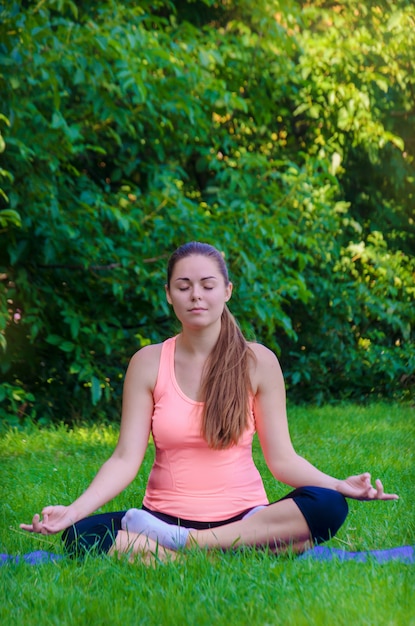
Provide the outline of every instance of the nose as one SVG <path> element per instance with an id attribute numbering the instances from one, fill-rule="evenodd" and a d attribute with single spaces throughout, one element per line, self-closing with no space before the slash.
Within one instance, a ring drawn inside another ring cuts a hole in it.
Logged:
<path id="1" fill-rule="evenodd" d="M 192 300 L 199 300 L 201 297 L 199 289 L 197 286 L 194 286 L 192 290 Z"/>

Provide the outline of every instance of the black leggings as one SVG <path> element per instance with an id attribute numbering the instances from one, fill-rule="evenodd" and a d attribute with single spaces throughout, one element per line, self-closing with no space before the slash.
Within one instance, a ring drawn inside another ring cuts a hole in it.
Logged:
<path id="1" fill-rule="evenodd" d="M 318 487 L 309 486 L 296 489 L 276 502 L 288 499 L 293 499 L 302 513 L 310 529 L 311 535 L 315 543 L 322 543 L 335 535 L 345 520 L 348 512 L 348 506 L 344 497 L 334 490 Z M 74 556 L 80 556 L 88 552 L 107 553 L 121 528 L 121 520 L 127 511 L 120 511 L 93 515 L 81 520 L 71 527 L 65 530 L 62 537 L 67 552 Z M 218 527 L 241 519 L 250 511 L 252 507 L 231 518 L 222 521 L 212 522 L 203 522 L 183 519 L 161 513 L 151 511 L 144 506 L 142 508 L 148 511 L 158 518 L 168 523 L 198 530 Z"/>

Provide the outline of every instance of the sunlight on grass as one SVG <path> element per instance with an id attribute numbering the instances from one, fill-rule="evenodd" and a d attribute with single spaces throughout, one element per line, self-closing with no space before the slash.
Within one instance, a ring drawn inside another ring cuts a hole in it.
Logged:
<path id="1" fill-rule="evenodd" d="M 2 623 L 78 625 L 139 624 L 170 626 L 201 625 L 229 626 L 236 624 L 251 626 L 284 625 L 415 625 L 415 610 L 412 596 L 415 582 L 414 566 L 396 563 L 347 563 L 302 561 L 290 556 L 276 558 L 263 552 L 246 550 L 236 553 L 211 553 L 192 551 L 175 562 L 148 568 L 103 556 L 79 562 L 68 559 L 40 566 L 8 565 L 0 569 Z M 368 503 L 349 501 L 350 514 L 339 534 L 328 545 L 354 550 L 392 547 L 405 544 L 415 544 L 415 505 L 413 495 L 415 479 L 413 444 L 415 437 L 414 409 L 410 406 L 380 404 L 366 407 L 351 405 L 316 408 L 289 407 L 292 438 L 297 450 L 324 470 L 340 477 L 356 472 L 369 471 L 383 479 L 386 488 L 399 493 L 400 501 Z M 62 553 L 60 538 L 29 535 L 18 529 L 19 522 L 31 520 L 33 513 L 50 503 L 67 503 L 82 492 L 116 444 L 118 426 L 85 425 L 72 429 L 61 426 L 46 431 L 33 427 L 24 431 L 6 431 L 0 439 L 2 498 L 0 509 L 0 551 L 16 554 L 39 549 Z M 154 453 L 150 445 L 143 467 L 133 484 L 102 510 L 113 510 L 140 505 Z M 266 469 L 257 440 L 253 451 L 270 499 L 276 499 L 289 490 L 277 483 Z"/>

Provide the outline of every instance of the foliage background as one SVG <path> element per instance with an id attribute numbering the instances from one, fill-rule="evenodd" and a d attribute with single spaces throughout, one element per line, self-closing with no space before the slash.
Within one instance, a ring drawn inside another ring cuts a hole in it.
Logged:
<path id="1" fill-rule="evenodd" d="M 177 245 L 191 239 L 207 240 L 224 251 L 236 289 L 231 306 L 246 334 L 270 346 L 280 356 L 291 401 L 323 402 L 352 399 L 412 397 L 414 386 L 414 288 L 415 14 L 412 2 L 380 0 L 366 5 L 350 0 L 341 3 L 213 0 L 137 2 L 14 1 L 0 6 L 0 372 L 0 417 L 15 426 L 29 418 L 44 422 L 118 418 L 123 374 L 131 354 L 143 344 L 161 340 L 177 330 L 164 299 L 165 260 Z"/>

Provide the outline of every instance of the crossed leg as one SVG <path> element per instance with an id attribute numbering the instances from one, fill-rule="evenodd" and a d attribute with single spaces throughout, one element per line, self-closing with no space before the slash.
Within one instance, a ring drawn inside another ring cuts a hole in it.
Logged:
<path id="1" fill-rule="evenodd" d="M 248 546 L 269 547 L 273 552 L 280 553 L 289 551 L 298 554 L 311 547 L 311 534 L 305 519 L 295 502 L 291 499 L 286 499 L 270 505 L 241 520 L 211 529 L 201 530 L 190 530 L 184 547 L 189 548 L 197 546 L 201 548 L 214 549 L 224 549 Z M 157 559 L 162 561 L 177 558 L 178 552 L 164 547 L 155 541 L 142 534 L 120 530 L 109 553 L 119 555 L 128 553 L 130 560 L 140 560 L 146 563 L 150 563 Z"/>
<path id="2" fill-rule="evenodd" d="M 199 530 L 191 530 L 186 545 L 190 546 L 195 544 L 203 548 L 229 548 L 245 546 L 252 546 L 267 547 L 276 552 L 283 552 L 288 549 L 298 553 L 310 547 L 311 537 L 310 530 L 304 517 L 296 504 L 292 499 L 288 499 L 274 503 L 239 521 L 217 527 L 213 529 Z"/>
<path id="3" fill-rule="evenodd" d="M 69 553 L 75 554 L 94 549 L 112 554 L 127 554 L 133 560 L 138 559 L 148 563 L 177 558 L 183 548 L 201 547 L 209 550 L 237 548 L 243 546 L 265 547 L 276 553 L 300 553 L 311 547 L 313 540 L 322 543 L 335 535 L 347 517 L 348 507 L 346 499 L 336 491 L 319 487 L 308 486 L 298 488 L 278 501 L 263 507 L 256 507 L 248 512 L 243 519 L 218 526 L 213 529 L 197 530 L 191 528 L 191 522 L 186 526 L 161 520 L 150 512 L 142 509 L 100 514 L 82 520 L 66 531 L 62 537 Z"/>

